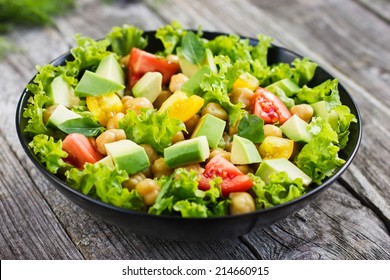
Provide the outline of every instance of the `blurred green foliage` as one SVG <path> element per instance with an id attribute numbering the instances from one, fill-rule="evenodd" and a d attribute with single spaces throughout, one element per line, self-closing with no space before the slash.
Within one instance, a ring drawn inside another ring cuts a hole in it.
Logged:
<path id="1" fill-rule="evenodd" d="M 17 25 L 24 25 L 28 26 L 35 25 L 46 25 L 52 23 L 52 16 L 53 16 L 62 14 L 75 7 L 75 0 L 0 0 L 0 32 L 4 32 L 8 31 Z"/>
<path id="2" fill-rule="evenodd" d="M 42 26 L 51 24 L 53 21 L 53 16 L 64 14 L 75 7 L 75 0 L 0 0 L 0 33 L 4 34 L 10 31 L 17 26 Z M 8 51 L 15 49 L 11 42 L 5 36 L 0 36 L 0 58 Z"/>

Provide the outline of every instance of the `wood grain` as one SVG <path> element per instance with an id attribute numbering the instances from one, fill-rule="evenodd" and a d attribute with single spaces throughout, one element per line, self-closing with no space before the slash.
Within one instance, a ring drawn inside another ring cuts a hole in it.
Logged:
<path id="1" fill-rule="evenodd" d="M 315 1 L 292 0 L 287 6 L 282 0 L 266 1 L 206 1 L 150 0 L 141 2 L 113 1 L 111 5 L 102 4 L 99 0 L 81 0 L 74 12 L 65 17 L 57 18 L 55 26 L 42 29 L 18 28 L 10 36 L 19 45 L 24 46 L 24 50 L 7 56 L 0 64 L 1 79 L 0 88 L 2 115 L 0 125 L 0 170 L 0 259 L 390 259 L 389 222 L 390 218 L 389 163 L 385 159 L 389 157 L 390 122 L 383 121 L 383 117 L 388 118 L 390 101 L 387 97 L 389 80 L 389 25 L 370 8 L 352 1 Z M 95 38 L 102 38 L 114 25 L 133 24 L 149 31 L 169 22 L 176 18 L 187 28 L 195 28 L 201 24 L 205 30 L 237 33 L 253 37 L 260 32 L 277 38 L 276 43 L 313 58 L 333 74 L 339 78 L 355 98 L 361 110 L 364 124 L 364 136 L 361 148 L 353 164 L 342 176 L 341 184 L 336 183 L 314 203 L 290 217 L 268 228 L 260 229 L 242 237 L 214 242 L 181 242 L 160 240 L 133 234 L 105 223 L 67 200 L 44 179 L 25 155 L 18 141 L 14 126 L 15 107 L 21 92 L 34 73 L 36 64 L 44 64 L 65 52 L 74 45 L 73 34 L 78 33 Z"/>

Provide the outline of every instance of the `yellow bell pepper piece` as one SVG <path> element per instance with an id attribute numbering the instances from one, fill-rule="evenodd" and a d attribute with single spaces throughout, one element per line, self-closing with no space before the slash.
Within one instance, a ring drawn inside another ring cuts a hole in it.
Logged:
<path id="1" fill-rule="evenodd" d="M 168 116 L 171 118 L 175 118 L 185 122 L 195 115 L 204 105 L 204 99 L 199 96 L 195 95 L 188 97 L 183 91 L 177 91 L 167 99 L 162 105 L 159 110 L 159 112 L 163 112 L 168 111 Z"/>
<path id="2" fill-rule="evenodd" d="M 267 136 L 264 140 L 260 145 L 258 150 L 260 154 L 263 159 L 271 159 L 282 158 L 289 159 L 291 156 L 293 152 L 294 146 L 294 141 L 286 138 L 284 138 L 273 136 Z"/>
<path id="3" fill-rule="evenodd" d="M 233 86 L 233 90 L 237 89 L 238 88 L 247 88 L 253 91 L 255 91 L 259 85 L 260 84 L 257 78 L 252 75 L 249 73 L 244 73 L 239 76 L 239 78 L 234 82 Z"/>
<path id="4" fill-rule="evenodd" d="M 123 111 L 123 106 L 121 100 L 115 93 L 105 95 L 101 96 L 90 96 L 86 97 L 87 106 L 89 110 L 98 120 L 101 125 L 106 126 L 108 121 L 117 113 Z"/>

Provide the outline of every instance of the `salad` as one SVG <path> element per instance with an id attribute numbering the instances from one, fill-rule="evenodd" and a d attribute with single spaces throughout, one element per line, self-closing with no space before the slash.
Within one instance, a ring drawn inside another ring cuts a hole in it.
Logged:
<path id="1" fill-rule="evenodd" d="M 140 28 L 127 25 L 112 28 L 103 40 L 96 40 L 76 34 L 77 46 L 71 49 L 72 58 L 59 67 L 49 64 L 38 68 L 38 73 L 26 89 L 32 94 L 22 115 L 28 121 L 24 131 L 30 140 L 29 147 L 43 166 L 79 192 L 114 206 L 155 215 L 170 215 L 186 217 L 209 217 L 247 213 L 281 204 L 301 196 L 319 185 L 346 162 L 338 154 L 347 144 L 350 124 L 357 121 L 349 108 L 341 103 L 338 88 L 338 79 L 328 80 L 318 85 L 309 86 L 318 65 L 307 58 L 296 59 L 291 63 L 268 64 L 267 57 L 272 39 L 261 34 L 254 45 L 247 39 L 234 35 L 219 35 L 212 39 L 204 38 L 201 28 L 195 32 L 183 29 L 178 22 L 158 28 L 154 35 L 161 43 L 161 49 L 155 53 L 148 50 L 148 38 Z"/>

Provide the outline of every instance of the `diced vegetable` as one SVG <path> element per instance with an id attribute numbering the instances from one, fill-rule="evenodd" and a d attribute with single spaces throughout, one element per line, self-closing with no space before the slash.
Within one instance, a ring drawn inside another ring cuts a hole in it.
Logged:
<path id="1" fill-rule="evenodd" d="M 179 71 L 179 64 L 171 61 L 164 58 L 157 57 L 156 55 L 152 54 L 137 48 L 132 48 L 130 55 L 129 63 L 128 68 L 128 84 L 131 89 L 135 84 L 145 73 L 150 72 L 160 72 L 163 76 L 163 84 L 168 84 L 171 76 Z"/>
<path id="2" fill-rule="evenodd" d="M 219 177 L 223 180 L 220 184 L 222 195 L 226 197 L 232 192 L 239 192 L 246 191 L 252 187 L 252 181 L 249 176 L 244 174 L 236 167 L 230 162 L 224 158 L 220 156 L 215 156 L 208 162 L 202 175 L 199 182 L 199 189 L 204 190 L 208 190 L 210 187 L 210 182 L 214 177 Z"/>
<path id="3" fill-rule="evenodd" d="M 62 144 L 62 149 L 69 155 L 68 160 L 73 163 L 74 163 L 77 168 L 83 169 L 85 163 L 95 163 L 103 158 L 103 157 L 93 146 L 86 136 L 77 133 L 73 133 L 65 137 Z"/>

